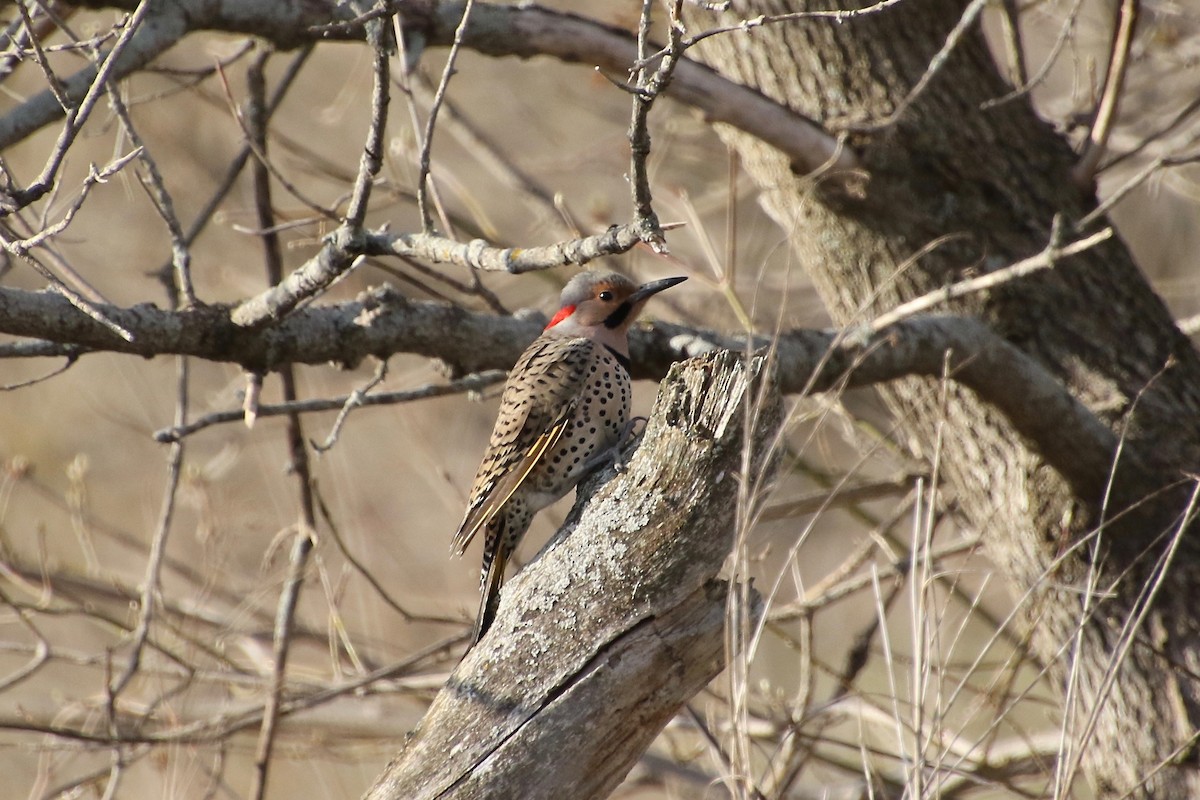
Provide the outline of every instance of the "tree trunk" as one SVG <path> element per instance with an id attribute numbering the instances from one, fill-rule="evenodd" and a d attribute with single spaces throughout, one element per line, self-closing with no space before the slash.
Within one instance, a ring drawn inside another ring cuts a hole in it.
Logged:
<path id="1" fill-rule="evenodd" d="M 770 471 L 769 449 L 780 423 L 779 396 L 766 379 L 764 362 L 722 351 L 675 365 L 664 382 L 640 446 L 627 466 L 593 495 L 596 484 L 612 476 L 612 470 L 580 488 L 580 500 L 558 536 L 506 586 L 493 628 L 458 666 L 403 749 L 366 797 L 372 800 L 414 800 L 418 798 L 601 798 L 617 785 L 679 708 L 722 670 L 725 654 L 725 621 L 730 607 L 757 614 L 758 598 L 744 585 L 729 599 L 725 583 L 714 580 L 731 550 L 740 487 L 762 480 Z"/>
<path id="2" fill-rule="evenodd" d="M 1036 654 L 1063 686 L 1074 683 L 1067 723 L 1090 780 L 1102 796 L 1167 797 L 1200 796 L 1200 779 L 1192 746 L 1200 716 L 1200 629 L 1188 603 L 1200 594 L 1194 533 L 1179 521 L 1192 487 L 1184 476 L 1200 470 L 1200 360 L 1119 241 L 1112 240 L 1047 270 L 952 304 L 958 314 L 975 316 L 1040 362 L 1119 435 L 1141 466 L 1124 456 L 1116 463 L 1114 486 L 1174 486 L 1123 515 L 1101 495 L 1075 497 L 1061 476 L 1027 448 L 1007 420 L 960 387 L 951 387 L 949 405 L 939 405 L 927 379 L 905 379 L 882 391 L 914 450 L 929 455 L 943 420 L 942 460 L 947 480 L 972 523 L 984 532 L 989 556 L 1011 581 Z M 985 109 L 981 105 L 1008 92 L 976 24 L 898 120 L 875 128 L 859 125 L 849 138 L 868 174 L 864 190 L 854 195 L 828 176 L 815 182 L 794 174 L 779 153 L 732 129 L 723 130 L 765 192 L 765 204 L 789 237 L 836 321 L 848 325 L 961 278 L 968 269 L 988 271 L 1039 251 L 1051 237 L 1052 219 L 1061 214 L 1068 232 L 1096 203 L 1070 180 L 1075 154 L 1022 98 Z M 708 38 L 698 53 L 723 73 L 831 126 L 882 120 L 900 109 L 965 10 L 957 0 L 930 0 L 843 21 L 809 19 Z M 814 9 L 810 4 L 738 1 L 722 15 L 693 11 L 690 32 L 765 14 Z M 940 237 L 948 238 L 917 258 L 914 253 Z"/>

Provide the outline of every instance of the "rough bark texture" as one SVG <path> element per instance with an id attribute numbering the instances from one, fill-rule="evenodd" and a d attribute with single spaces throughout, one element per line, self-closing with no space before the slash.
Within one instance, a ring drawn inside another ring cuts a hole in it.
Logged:
<path id="1" fill-rule="evenodd" d="M 743 447 L 751 447 L 754 478 L 769 468 L 768 447 L 780 423 L 778 392 L 764 384 L 763 363 L 724 351 L 678 364 L 664 382 L 639 449 L 622 472 L 591 496 L 589 492 L 613 472 L 580 489 L 580 501 L 557 538 L 506 586 L 494 627 L 458 666 L 401 752 L 367 796 L 373 800 L 428 798 L 600 798 L 614 789 L 677 709 L 718 674 L 724 662 L 725 584 L 714 580 L 732 547 Z"/>
<path id="2" fill-rule="evenodd" d="M 1181 492 L 1166 493 L 1171 503 L 1148 504 L 1063 558 L 1065 547 L 1101 523 L 1100 496 L 1075 496 L 1059 474 L 1026 448 L 1008 421 L 959 387 L 944 410 L 934 401 L 928 382 L 910 378 L 884 391 L 916 450 L 929 454 L 940 419 L 950 423 L 943 454 L 946 477 L 973 523 L 986 533 L 989 554 L 1021 595 L 1035 650 L 1064 684 L 1074 661 L 1079 701 L 1067 711 L 1079 736 L 1088 777 L 1102 796 L 1169 797 L 1200 796 L 1200 777 L 1191 743 L 1200 719 L 1200 625 L 1186 604 L 1200 593 L 1193 532 L 1187 532 L 1147 616 L 1135 624 L 1146 587 L 1171 542 Z M 1022 99 L 981 111 L 981 104 L 1007 92 L 979 31 L 967 35 L 915 103 L 894 124 L 851 138 L 869 175 L 864 198 L 838 194 L 837 181 L 805 182 L 773 150 L 731 130 L 725 131 L 766 193 L 766 205 L 791 238 L 836 320 L 846 324 L 956 280 L 969 268 L 989 270 L 1043 248 L 1056 213 L 1072 224 L 1096 203 L 1073 187 L 1069 172 L 1075 156 Z M 1041 362 L 1137 452 L 1146 469 L 1116 469 L 1117 482 L 1138 479 L 1160 487 L 1200 468 L 1200 360 L 1119 242 L 1114 240 L 1046 271 L 953 305 L 956 312 L 975 316 Z M 702 55 L 729 77 L 747 83 L 808 116 L 832 123 L 886 119 L 916 85 L 966 7 L 955 0 L 934 0 L 844 22 L 813 19 L 708 39 Z M 692 29 L 814 6 L 781 2 L 737 2 L 723 15 L 694 12 Z M 902 270 L 906 260 L 925 244 L 948 234 L 954 237 Z M 1115 590 L 1102 597 L 1085 589 L 1089 566 L 1099 570 L 1098 586 Z M 1136 642 L 1123 654 L 1128 624 Z"/>

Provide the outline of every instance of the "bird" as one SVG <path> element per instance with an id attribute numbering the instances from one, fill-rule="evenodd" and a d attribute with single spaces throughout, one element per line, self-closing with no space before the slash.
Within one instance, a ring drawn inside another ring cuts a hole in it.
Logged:
<path id="1" fill-rule="evenodd" d="M 649 298 L 684 281 L 685 277 L 666 278 L 639 285 L 619 273 L 587 271 L 576 274 L 562 290 L 559 308 L 539 337 L 522 353 L 505 383 L 494 428 L 471 489 L 465 514 L 452 542 L 451 553 L 461 557 L 472 540 L 483 530 L 483 550 L 479 608 L 468 652 L 484 637 L 495 617 L 507 562 L 529 526 L 535 513 L 561 498 L 612 451 L 627 433 L 631 392 L 628 332 Z"/>

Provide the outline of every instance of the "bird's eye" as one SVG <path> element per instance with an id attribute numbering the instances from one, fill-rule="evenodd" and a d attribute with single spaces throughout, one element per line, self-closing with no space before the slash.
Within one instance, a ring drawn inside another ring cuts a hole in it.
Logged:
<path id="1" fill-rule="evenodd" d="M 607 302 L 612 300 L 614 296 L 612 291 L 604 290 L 598 296 L 600 300 Z"/>

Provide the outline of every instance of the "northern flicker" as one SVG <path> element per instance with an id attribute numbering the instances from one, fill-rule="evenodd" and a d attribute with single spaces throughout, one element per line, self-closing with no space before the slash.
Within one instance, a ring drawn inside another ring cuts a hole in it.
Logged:
<path id="1" fill-rule="evenodd" d="M 686 280 L 680 276 L 637 285 L 623 275 L 588 271 L 574 276 L 562 291 L 560 308 L 542 333 L 521 355 L 506 382 L 494 430 L 471 489 L 467 512 L 453 540 L 452 551 L 460 556 L 480 529 L 484 531 L 480 605 L 471 646 L 482 638 L 494 618 L 507 562 L 535 513 L 568 493 L 605 452 L 616 446 L 628 421 L 631 389 L 627 332 L 650 296 Z"/>

